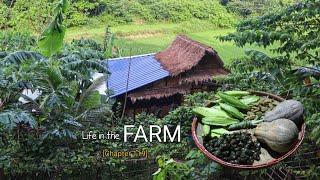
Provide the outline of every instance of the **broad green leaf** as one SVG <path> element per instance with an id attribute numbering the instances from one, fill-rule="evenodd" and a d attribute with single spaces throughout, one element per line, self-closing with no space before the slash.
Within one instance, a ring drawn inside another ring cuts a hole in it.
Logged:
<path id="1" fill-rule="evenodd" d="M 61 2 L 62 4 L 62 12 L 64 12 L 64 14 L 67 10 L 68 6 L 69 5 L 68 0 L 61 0 L 60 4 Z"/>
<path id="2" fill-rule="evenodd" d="M 72 119 L 67 119 L 63 121 L 66 123 L 66 124 L 78 127 L 82 127 L 82 124 Z"/>
<path id="3" fill-rule="evenodd" d="M 25 112 L 21 111 L 21 112 L 10 111 L 6 111 L 1 113 L 0 114 L 0 123 L 3 124 L 6 129 L 11 130 L 15 128 L 17 124 L 21 123 L 25 123 L 31 125 L 29 126 L 33 128 L 35 127 L 37 123 L 33 117 L 29 114 Z"/>
<path id="4" fill-rule="evenodd" d="M 36 52 L 30 51 L 17 51 L 12 53 L 11 53 L 6 56 L 3 60 L 2 63 L 3 63 L 7 65 L 12 64 L 19 65 L 23 62 L 27 60 L 33 60 L 38 61 L 45 58 L 40 54 Z"/>
<path id="5" fill-rule="evenodd" d="M 51 66 L 46 68 L 46 73 L 48 76 L 48 81 L 50 81 L 50 83 L 53 87 L 55 89 L 60 85 L 61 85 L 63 81 L 63 77 L 59 68 L 55 66 Z"/>
<path id="6" fill-rule="evenodd" d="M 105 83 L 106 76 L 102 76 L 93 81 L 93 82 L 81 95 L 78 106 L 76 111 L 79 112 L 81 108 L 82 109 L 90 109 L 98 107 L 101 103 L 101 96 L 98 90 L 99 87 Z"/>
<path id="7" fill-rule="evenodd" d="M 95 92 L 90 93 L 90 95 L 85 98 L 82 105 L 84 106 L 81 106 L 85 109 L 92 109 L 98 107 L 101 103 L 101 96 L 98 91 L 93 91 Z"/>
<path id="8" fill-rule="evenodd" d="M 108 73 L 107 68 L 101 62 L 97 62 L 93 60 L 78 60 L 76 61 L 75 61 L 68 63 L 64 65 L 65 67 L 70 69 L 73 70 L 81 69 L 82 68 L 96 70 L 100 72 L 101 73 Z"/>
<path id="9" fill-rule="evenodd" d="M 66 0 L 60 0 L 60 1 L 57 5 L 54 11 L 54 16 L 52 21 L 46 29 L 42 33 L 38 42 L 39 49 L 42 54 L 48 57 L 50 57 L 55 54 L 61 49 L 63 45 L 63 41 L 66 29 L 63 24 L 63 13 L 65 13 L 68 5 L 68 1 Z"/>
<path id="10" fill-rule="evenodd" d="M 47 57 L 49 57 L 57 53 L 63 46 L 63 41 L 66 29 L 64 26 L 58 26 L 54 20 L 49 26 L 47 29 L 45 29 L 41 36 L 41 37 L 38 42 L 39 49 L 42 54 Z"/>

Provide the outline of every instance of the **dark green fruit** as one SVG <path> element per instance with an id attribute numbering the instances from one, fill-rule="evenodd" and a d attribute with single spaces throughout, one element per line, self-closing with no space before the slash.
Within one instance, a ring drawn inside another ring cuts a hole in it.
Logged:
<path id="1" fill-rule="evenodd" d="M 251 134 L 244 132 L 235 132 L 237 133 L 229 134 L 225 134 L 221 136 L 218 138 L 216 137 L 211 139 L 205 138 L 204 141 L 204 145 L 209 152 L 210 152 L 217 157 L 227 162 L 229 162 L 235 164 L 253 164 L 254 160 L 259 160 L 261 151 L 260 150 L 260 144 L 255 142 L 253 142 L 251 135 Z"/>

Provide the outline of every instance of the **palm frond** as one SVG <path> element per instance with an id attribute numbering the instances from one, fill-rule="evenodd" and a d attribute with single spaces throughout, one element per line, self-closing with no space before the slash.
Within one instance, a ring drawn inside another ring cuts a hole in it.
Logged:
<path id="1" fill-rule="evenodd" d="M 65 34 L 66 28 L 63 24 L 63 13 L 65 13 L 68 5 L 68 1 L 66 0 L 60 0 L 54 10 L 54 14 L 52 22 L 47 27 L 42 33 L 40 38 L 38 42 L 38 46 L 40 51 L 44 55 L 48 57 L 49 57 L 55 54 L 60 51 L 63 46 L 63 41 Z"/>
<path id="2" fill-rule="evenodd" d="M 59 68 L 55 66 L 53 66 L 45 68 L 45 71 L 47 75 L 47 79 L 52 87 L 55 89 L 60 85 L 63 83 L 63 77 L 61 72 Z"/>
<path id="3" fill-rule="evenodd" d="M 103 75 L 105 76 L 102 76 L 93 81 L 93 83 L 82 93 L 80 97 L 79 102 L 77 109 L 77 112 L 81 111 L 80 110 L 80 108 L 82 108 L 86 102 L 87 100 L 88 102 L 91 98 L 96 99 L 98 98 L 94 98 L 91 96 L 97 96 L 97 95 L 93 93 L 95 93 L 99 87 L 105 83 L 107 76 L 108 75 Z M 98 94 L 100 98 L 100 96 L 102 95 Z M 99 103 L 100 105 L 100 102 L 96 102 Z"/>
<path id="4" fill-rule="evenodd" d="M 300 67 L 298 68 L 293 70 L 295 74 L 296 74 L 302 77 L 306 77 L 310 76 L 314 77 L 318 79 L 320 78 L 320 68 L 318 67 Z"/>
<path id="5" fill-rule="evenodd" d="M 29 114 L 27 112 L 21 111 L 5 111 L 1 113 L 0 114 L 0 123 L 3 124 L 6 129 L 10 130 L 14 129 L 17 125 L 17 124 L 21 123 L 25 123 L 30 125 L 30 127 L 34 128 L 37 124 L 36 120 Z"/>
<path id="6" fill-rule="evenodd" d="M 83 69 L 89 69 L 96 70 L 101 73 L 108 73 L 107 68 L 101 62 L 97 62 L 93 60 L 85 60 L 83 61 L 79 60 L 77 61 L 71 62 L 64 65 L 67 69 L 68 68 L 72 70 Z"/>
<path id="7" fill-rule="evenodd" d="M 5 52 L 0 51 L 0 59 L 1 59 L 7 56 L 7 53 Z"/>
<path id="8" fill-rule="evenodd" d="M 32 51 L 17 51 L 12 53 L 11 53 L 6 56 L 1 63 L 5 64 L 6 65 L 14 64 L 19 65 L 23 62 L 27 60 L 32 60 L 39 61 L 44 59 L 44 57 L 40 54 L 36 52 Z"/>
<path id="9" fill-rule="evenodd" d="M 82 77 L 84 77 L 82 76 L 84 75 L 79 72 L 74 70 L 66 69 L 61 69 L 61 72 L 63 76 L 70 80 L 74 80 L 79 79 Z"/>

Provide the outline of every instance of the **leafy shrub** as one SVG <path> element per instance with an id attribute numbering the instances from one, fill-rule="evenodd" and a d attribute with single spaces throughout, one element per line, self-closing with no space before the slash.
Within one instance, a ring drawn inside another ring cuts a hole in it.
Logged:
<path id="1" fill-rule="evenodd" d="M 181 133 L 183 137 L 189 137 L 187 136 L 191 134 L 191 124 L 194 116 L 192 112 L 192 108 L 188 107 L 181 106 L 172 111 L 162 119 L 163 123 L 171 127 L 172 128 L 174 128 L 178 125 L 182 126 L 181 127 Z"/>
<path id="2" fill-rule="evenodd" d="M 110 26 L 116 26 L 120 24 L 123 24 L 128 23 L 121 18 L 122 17 L 117 17 L 117 16 L 106 13 L 104 13 L 100 15 L 95 18 L 92 18 L 91 21 L 95 19 L 97 20 L 96 24 L 106 24 Z"/>
<path id="3" fill-rule="evenodd" d="M 126 0 L 119 1 L 115 0 L 111 0 L 107 2 L 106 1 L 106 5 L 105 14 L 112 15 L 115 17 L 120 18 L 125 22 L 132 22 L 136 19 L 134 18 L 140 18 L 147 21 L 151 21 L 155 19 L 152 17 L 151 16 L 151 10 L 141 4 L 137 1 L 136 0 L 132 1 Z"/>
<path id="4" fill-rule="evenodd" d="M 21 50 L 31 50 L 36 44 L 36 38 L 32 36 L 30 36 L 30 34 L 26 32 L 18 32 L 6 31 L 4 32 L 0 32 L 0 51 L 4 51 L 8 53 L 11 52 Z"/>
<path id="5" fill-rule="evenodd" d="M 191 179 L 192 177 L 192 173 L 194 169 L 187 164 L 179 162 L 177 162 L 170 158 L 165 156 L 158 156 L 157 159 L 157 163 L 159 167 L 159 169 L 153 174 L 153 178 L 154 180 L 173 179 Z"/>
<path id="6" fill-rule="evenodd" d="M 255 15 L 260 15 L 271 9 L 278 8 L 296 1 L 297 0 L 273 0 L 269 1 L 249 0 L 223 0 L 225 1 L 212 0 L 127 0 L 70 0 L 69 8 L 66 14 L 66 23 L 67 27 L 90 24 L 94 19 L 110 25 L 114 25 L 126 23 L 138 23 L 163 21 L 178 22 L 187 21 L 191 19 L 209 20 L 214 26 L 221 27 L 229 27 L 235 24 L 238 18 L 234 14 L 244 17 Z M 57 1 L 38 0 L 34 2 L 25 0 L 17 0 L 11 5 L 10 1 L 0 4 L 0 28 L 11 28 L 9 27 L 22 28 L 31 27 L 35 32 L 40 32 L 43 25 L 47 23 L 52 13 L 50 9 Z"/>
<path id="7" fill-rule="evenodd" d="M 10 9 L 6 6 L 8 5 L 3 4 L 5 3 L 0 2 L 0 16 L 1 14 L 0 19 L 0 29 L 3 29 L 8 28 L 12 26 L 9 20 L 11 17 Z"/>
<path id="8" fill-rule="evenodd" d="M 133 22 L 141 20 L 148 22 L 160 21 L 179 22 L 186 21 L 191 19 L 210 20 L 210 22 L 217 26 L 226 27 L 232 26 L 235 22 L 236 18 L 232 14 L 228 13 L 224 7 L 219 4 L 219 2 L 212 0 L 207 1 L 185 0 L 162 0 L 158 1 L 150 0 L 133 0 L 135 1 L 125 0 L 119 1 L 111 0 L 104 3 L 106 3 L 105 15 L 108 16 L 112 15 L 113 16 L 121 19 L 127 23 Z"/>
<path id="9" fill-rule="evenodd" d="M 51 17 L 51 9 L 55 3 L 51 3 L 46 0 L 31 1 L 25 0 L 18 0 L 13 4 L 15 5 L 11 8 L 12 14 L 12 15 L 9 20 L 8 18 L 10 24 L 16 29 L 23 30 L 31 30 L 39 33 L 43 30 L 42 28 L 46 26 L 48 23 Z"/>
<path id="10" fill-rule="evenodd" d="M 185 105 L 190 106 L 203 106 L 206 101 L 214 98 L 215 95 L 214 92 L 196 92 L 198 93 L 189 94 L 185 95 L 185 97 L 184 101 Z"/>
<path id="11" fill-rule="evenodd" d="M 101 13 L 101 9 L 104 9 L 104 3 L 98 0 L 99 1 L 89 0 L 71 0 L 70 6 L 68 9 L 67 15 L 66 24 L 68 27 L 83 25 L 87 24 L 89 21 L 89 17 L 98 15 Z"/>
<path id="12" fill-rule="evenodd" d="M 51 8 L 57 3 L 57 1 L 37 0 L 38 1 L 21 0 L 17 0 L 10 6 L 0 2 L 0 28 L 6 28 L 13 27 L 20 30 L 27 28 L 37 32 L 41 32 L 43 27 L 47 24 L 52 14 Z M 88 23 L 90 15 L 91 16 L 99 15 L 104 10 L 104 6 L 103 2 L 99 1 L 83 0 L 78 1 L 74 0 L 71 0 L 66 17 L 67 17 L 66 24 L 68 27 L 73 26 L 83 25 Z"/>
<path id="13" fill-rule="evenodd" d="M 294 2 L 296 2 L 296 0 L 247 0 L 221 0 L 221 4 L 225 5 L 229 12 L 232 12 L 237 14 L 243 17 L 254 16 L 262 15 L 263 14 L 273 9 L 279 9 L 283 7 L 281 6 L 286 6 L 293 3 Z"/>
<path id="14" fill-rule="evenodd" d="M 278 53 L 273 58 L 259 51 L 251 50 L 246 52 L 247 57 L 233 62 L 230 69 L 233 70 L 233 75 L 229 77 L 227 83 L 245 89 L 267 90 L 280 95 L 286 98 L 292 98 L 300 100 L 304 105 L 305 109 L 306 121 L 313 125 L 308 130 L 312 132 L 312 138 L 318 143 L 320 143 L 320 134 L 318 130 L 320 129 L 319 117 L 320 101 L 320 95 L 319 86 L 320 72 L 319 68 L 320 64 L 320 55 L 319 51 L 320 47 L 320 32 L 318 27 L 319 13 L 320 10 L 319 1 L 315 0 L 308 0 L 290 6 L 280 11 L 274 11 L 259 17 L 246 20 L 237 25 L 237 31 L 221 38 L 222 40 L 233 41 L 239 46 L 243 46 L 246 44 L 255 44 L 266 47 L 276 45 L 274 51 Z M 300 67 L 302 63 L 304 67 Z"/>

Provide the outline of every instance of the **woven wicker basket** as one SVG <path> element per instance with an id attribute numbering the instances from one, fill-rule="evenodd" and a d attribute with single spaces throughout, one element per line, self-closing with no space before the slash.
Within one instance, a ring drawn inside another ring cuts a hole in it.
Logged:
<path id="1" fill-rule="evenodd" d="M 256 169 L 273 166 L 291 155 L 298 149 L 303 140 L 305 132 L 305 127 L 306 129 L 305 123 L 302 124 L 300 130 L 298 140 L 293 148 L 289 151 L 285 153 L 278 156 L 278 157 L 271 160 L 267 162 L 262 162 L 258 164 L 250 165 L 245 165 L 233 164 L 225 161 L 215 156 L 205 149 L 205 148 L 202 142 L 202 136 L 197 134 L 200 133 L 200 132 L 198 128 L 199 120 L 195 117 L 192 124 L 192 137 L 195 143 L 200 150 L 210 159 L 222 165 L 229 167 L 241 169 Z M 269 93 L 257 91 L 251 91 L 251 93 L 260 96 L 267 96 L 278 101 L 283 101 L 286 100 L 280 97 Z"/>

